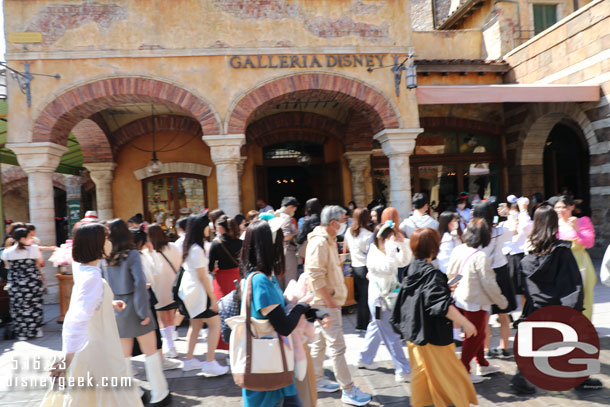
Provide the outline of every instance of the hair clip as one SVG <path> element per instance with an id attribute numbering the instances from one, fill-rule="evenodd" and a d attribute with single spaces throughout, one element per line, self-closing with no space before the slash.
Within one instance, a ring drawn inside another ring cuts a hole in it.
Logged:
<path id="1" fill-rule="evenodd" d="M 391 220 L 387 220 L 380 228 L 379 232 L 378 232 L 376 237 L 378 238 L 381 237 L 382 233 L 388 228 L 393 229 L 394 225 L 394 222 Z"/>

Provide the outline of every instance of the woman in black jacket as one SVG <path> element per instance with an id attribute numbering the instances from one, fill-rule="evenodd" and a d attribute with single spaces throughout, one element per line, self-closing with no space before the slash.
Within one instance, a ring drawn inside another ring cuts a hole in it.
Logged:
<path id="1" fill-rule="evenodd" d="M 471 404 L 478 404 L 474 387 L 470 380 L 468 373 L 456 355 L 453 339 L 453 321 L 462 326 L 467 337 L 477 335 L 475 326 L 461 314 L 454 305 L 446 275 L 431 264 L 439 250 L 440 234 L 432 228 L 422 228 L 413 232 L 410 238 L 410 245 L 414 258 L 409 267 L 407 276 L 403 280 L 391 321 L 394 327 L 407 342 L 412 371 L 411 376 L 411 405 L 417 407 L 434 405 L 443 406 L 467 407 Z"/>
<path id="2" fill-rule="evenodd" d="M 546 306 L 557 305 L 562 305 L 582 311 L 584 295 L 582 277 L 577 263 L 571 251 L 571 242 L 562 240 L 557 237 L 559 227 L 558 222 L 558 216 L 551 205 L 542 205 L 535 211 L 533 229 L 526 246 L 527 255 L 521 260 L 521 266 L 524 282 L 526 301 L 523 314 L 526 317 L 535 311 Z M 511 381 L 511 385 L 518 393 L 533 394 L 536 390 L 518 371 Z M 589 377 L 578 388 L 582 390 L 591 389 L 598 389 L 602 387 L 601 381 Z"/>

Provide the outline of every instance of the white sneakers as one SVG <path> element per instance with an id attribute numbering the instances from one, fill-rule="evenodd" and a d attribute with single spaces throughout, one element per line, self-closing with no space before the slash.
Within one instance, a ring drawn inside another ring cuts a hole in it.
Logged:
<path id="1" fill-rule="evenodd" d="M 176 352 L 175 348 L 173 349 L 168 349 L 163 352 L 165 358 L 176 358 L 178 355 L 177 350 Z"/>
<path id="2" fill-rule="evenodd" d="M 471 373 L 469 376 L 470 376 L 470 379 L 473 384 L 481 383 L 482 382 L 489 379 L 490 378 L 488 378 L 474 374 Z"/>
<path id="3" fill-rule="evenodd" d="M 222 366 L 215 360 L 211 362 L 204 361 L 200 361 L 196 358 L 192 358 L 194 359 L 184 361 L 182 369 L 183 371 L 200 370 L 200 374 L 206 377 L 211 377 L 220 376 L 228 373 L 230 369 L 228 366 Z"/>
<path id="4" fill-rule="evenodd" d="M 163 359 L 162 357 L 162 368 L 165 372 L 165 370 L 170 370 L 177 369 L 181 366 L 181 362 L 177 360 L 173 359 L 169 359 L 164 357 Z"/>
<path id="5" fill-rule="evenodd" d="M 38 338 L 40 338 L 44 336 L 44 333 L 42 328 L 40 326 L 37 330 L 35 337 Z"/>
<path id="6" fill-rule="evenodd" d="M 410 382 L 411 376 L 411 374 L 409 373 L 402 373 L 396 372 L 395 375 L 395 382 L 398 383 Z"/>
<path id="7" fill-rule="evenodd" d="M 481 376 L 485 376 L 501 371 L 501 369 L 499 366 L 495 365 L 481 366 L 477 364 L 476 367 L 476 375 Z"/>
<path id="8" fill-rule="evenodd" d="M 183 371 L 200 370 L 202 369 L 203 365 L 204 362 L 200 361 L 196 358 L 192 358 L 194 359 L 186 360 L 184 361 L 182 369 Z"/>
<path id="9" fill-rule="evenodd" d="M 201 374 L 206 377 L 211 377 L 220 376 L 229 373 L 229 367 L 221 365 L 215 360 L 211 362 L 204 361 L 201 370 Z"/>
<path id="10" fill-rule="evenodd" d="M 366 363 L 359 359 L 358 362 L 358 368 L 361 369 L 373 370 L 377 368 L 376 364 L 374 362 L 370 363 Z"/>

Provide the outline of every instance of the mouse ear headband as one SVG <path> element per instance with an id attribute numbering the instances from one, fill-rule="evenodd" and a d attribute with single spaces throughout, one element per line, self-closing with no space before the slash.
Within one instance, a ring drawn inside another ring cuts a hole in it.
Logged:
<path id="1" fill-rule="evenodd" d="M 380 228 L 376 236 L 378 238 L 380 238 L 384 231 L 389 228 L 393 229 L 394 225 L 394 222 L 391 220 L 387 220 Z"/>

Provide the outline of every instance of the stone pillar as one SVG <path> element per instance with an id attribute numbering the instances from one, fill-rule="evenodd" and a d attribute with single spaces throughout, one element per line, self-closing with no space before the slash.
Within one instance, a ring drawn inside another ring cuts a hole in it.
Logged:
<path id="1" fill-rule="evenodd" d="M 367 172 L 370 172 L 371 160 L 371 152 L 347 152 L 343 155 L 346 157 L 351 174 L 352 186 L 352 198 L 358 207 L 362 207 L 366 205 L 366 180 L 371 177 L 367 177 Z"/>
<path id="2" fill-rule="evenodd" d="M 410 128 L 408 129 L 387 129 L 380 132 L 374 136 L 374 139 L 379 141 L 385 154 L 389 159 L 391 201 L 390 205 L 397 209 L 401 219 L 405 219 L 409 214 L 411 210 L 411 182 L 409 156 L 413 153 L 417 136 L 424 131 L 420 128 Z"/>
<path id="3" fill-rule="evenodd" d="M 28 174 L 29 208 L 30 220 L 37 228 L 37 236 L 43 245 L 56 245 L 54 196 L 53 185 L 53 174 L 59 163 L 62 155 L 69 149 L 51 142 L 33 142 L 31 143 L 13 143 L 7 144 L 8 148 L 15 152 L 21 168 Z"/>
<path id="4" fill-rule="evenodd" d="M 240 151 L 241 147 L 245 142 L 245 135 L 239 134 L 231 135 L 219 135 L 203 136 L 202 138 L 206 144 L 210 147 L 211 153 L 211 157 L 216 167 L 216 175 L 218 190 L 218 205 L 228 216 L 234 216 L 240 212 L 240 192 L 239 167 L 241 160 L 241 155 Z"/>
<path id="5" fill-rule="evenodd" d="M 96 199 L 97 213 L 100 220 L 111 220 L 114 218 L 113 209 L 112 190 L 113 172 L 116 167 L 116 164 L 112 162 L 106 162 L 104 163 L 85 163 L 84 166 L 89 172 L 90 177 L 96 186 Z"/>

